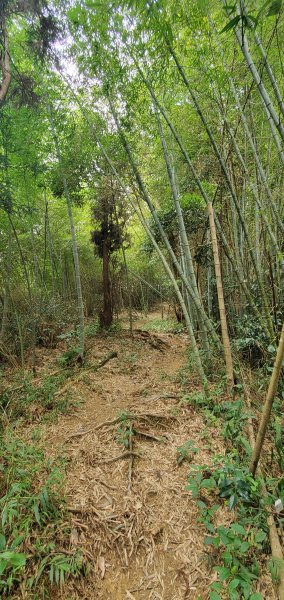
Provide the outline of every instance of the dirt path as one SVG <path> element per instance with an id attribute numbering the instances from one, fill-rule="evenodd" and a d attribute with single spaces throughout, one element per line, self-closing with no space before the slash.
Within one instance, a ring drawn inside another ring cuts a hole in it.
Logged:
<path id="1" fill-rule="evenodd" d="M 208 597 L 209 584 L 214 579 L 203 544 L 204 530 L 198 519 L 197 510 L 189 492 L 185 489 L 189 464 L 185 462 L 177 467 L 177 449 L 190 439 L 198 449 L 193 462 L 208 465 L 213 454 L 223 452 L 222 442 L 213 430 L 208 434 L 201 417 L 188 406 L 179 407 L 181 396 L 181 368 L 187 363 L 186 337 L 163 334 L 158 334 L 165 344 L 162 352 L 137 333 L 132 341 L 127 333 L 123 332 L 115 336 L 89 341 L 88 360 L 94 363 L 111 351 L 116 351 L 119 355 L 97 372 L 88 372 L 81 381 L 67 391 L 71 399 L 84 401 L 79 409 L 69 416 L 60 417 L 59 423 L 44 425 L 44 435 L 50 456 L 64 455 L 68 457 L 66 491 L 72 518 L 72 533 L 70 539 L 70 549 L 81 548 L 93 566 L 89 576 L 64 588 L 59 597 L 67 599 L 138 600 L 158 600 L 204 599 Z M 130 451 L 121 442 L 121 423 L 95 429 L 99 424 L 116 418 L 122 411 L 129 411 L 136 416 L 131 424 L 139 432 L 132 437 L 134 456 L 113 460 Z M 196 385 L 193 378 L 190 384 L 191 392 Z"/>

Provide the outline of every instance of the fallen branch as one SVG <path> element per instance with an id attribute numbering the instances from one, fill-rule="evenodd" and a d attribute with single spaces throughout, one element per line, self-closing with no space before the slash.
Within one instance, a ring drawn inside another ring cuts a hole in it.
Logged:
<path id="1" fill-rule="evenodd" d="M 122 418 L 118 417 L 115 419 L 103 422 L 98 425 L 87 430 L 75 432 L 69 436 L 68 437 L 65 441 L 64 444 L 68 441 L 73 438 L 79 437 L 89 434 L 87 433 L 92 433 L 99 430 L 106 426 L 109 426 L 114 425 L 120 422 Z"/>
<path id="2" fill-rule="evenodd" d="M 108 362 L 112 359 L 117 357 L 118 356 L 117 352 L 111 352 L 103 359 L 96 365 L 92 365 L 82 370 L 81 371 L 79 375 L 75 380 L 73 379 L 69 380 L 68 382 L 62 389 L 55 393 L 55 397 L 61 396 L 67 389 L 73 385 L 81 380 L 87 372 L 92 370 L 92 371 L 96 372 L 98 369 L 102 367 Z"/>
<path id="3" fill-rule="evenodd" d="M 92 515 L 94 514 L 101 519 L 102 519 L 102 515 L 97 510 L 92 507 L 91 509 L 86 509 L 78 507 L 79 508 L 71 507 L 67 507 L 67 511 L 71 513 L 78 514 L 86 516 L 87 515 Z"/>

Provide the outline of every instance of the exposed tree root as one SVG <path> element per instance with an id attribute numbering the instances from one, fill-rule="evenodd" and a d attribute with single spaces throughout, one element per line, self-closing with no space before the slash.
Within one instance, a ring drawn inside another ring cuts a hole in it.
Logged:
<path id="1" fill-rule="evenodd" d="M 158 437 L 148 433 L 140 430 L 134 429 L 133 432 L 134 434 L 142 437 L 147 439 L 162 443 L 165 443 L 166 439 L 168 439 L 166 435 L 162 437 Z"/>
<path id="2" fill-rule="evenodd" d="M 103 422 L 96 426 L 89 429 L 83 431 L 79 431 L 75 432 L 67 437 L 64 443 L 67 443 L 71 439 L 89 434 L 99 430 L 105 427 L 111 426 L 119 423 L 123 421 L 124 419 L 123 417 L 116 417 L 115 419 Z M 151 413 L 135 414 L 129 413 L 131 414 L 125 416 L 125 420 L 126 421 L 130 421 L 143 420 L 145 421 L 153 419 L 156 420 L 174 420 L 177 418 L 173 415 L 162 415 Z M 139 431 L 139 434 L 142 435 L 142 431 Z M 162 441 L 157 438 L 156 441 Z M 148 433 L 148 438 L 150 435 Z"/>
<path id="3" fill-rule="evenodd" d="M 136 334 L 144 341 L 149 343 L 152 347 L 160 351 L 161 352 L 165 352 L 168 347 L 169 349 L 170 345 L 170 344 L 157 336 L 147 331 L 139 330 L 141 329 L 137 329 L 133 332 Z"/>

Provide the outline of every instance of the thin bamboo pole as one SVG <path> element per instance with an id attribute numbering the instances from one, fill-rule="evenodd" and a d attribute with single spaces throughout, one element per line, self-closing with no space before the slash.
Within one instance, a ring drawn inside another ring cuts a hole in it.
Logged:
<path id="1" fill-rule="evenodd" d="M 178 145 L 185 160 L 195 180 L 197 187 L 206 203 L 207 205 L 210 200 L 185 147 L 177 131 L 169 117 L 164 107 L 158 99 L 150 81 L 144 74 L 141 68 L 133 56 L 132 57 L 144 83 L 148 89 L 154 102 L 163 116 Z M 240 286 L 244 293 L 256 317 L 265 331 L 268 338 L 271 336 L 266 322 L 262 316 L 244 279 L 241 274 L 235 259 L 230 249 L 230 247 L 218 218 L 215 213 L 215 223 L 226 254 L 232 266 Z"/>
<path id="2" fill-rule="evenodd" d="M 234 382 L 233 363 L 230 343 L 228 331 L 226 313 L 224 299 L 221 270 L 219 256 L 218 245 L 214 217 L 213 207 L 211 202 L 209 202 L 208 207 L 209 220 L 210 226 L 212 246 L 214 261 L 218 299 L 221 326 L 226 366 L 228 391 L 231 391 L 234 386 Z"/>
<path id="3" fill-rule="evenodd" d="M 192 257 L 186 230 L 178 191 L 175 179 L 173 168 L 170 159 L 168 149 L 161 122 L 155 103 L 154 105 L 154 109 L 157 121 L 159 134 L 163 151 L 166 166 L 172 194 L 173 202 L 177 218 L 183 255 L 184 257 L 185 274 L 189 278 L 190 284 L 197 298 L 199 295 L 193 263 Z M 198 319 L 204 351 L 209 355 L 210 349 L 208 341 L 206 328 L 204 322 L 204 321 L 199 312 Z M 202 301 L 200 297 L 200 304 Z"/>
<path id="4" fill-rule="evenodd" d="M 180 62 L 169 40 L 165 34 L 165 39 L 170 53 L 174 60 L 184 83 L 188 90 L 194 105 L 195 109 L 203 124 L 223 173 L 226 185 L 233 201 L 247 241 L 249 253 L 254 270 L 260 293 L 261 293 L 263 305 L 267 322 L 267 327 L 269 331 L 269 336 L 272 340 L 274 337 L 274 328 L 270 313 L 266 292 L 264 288 L 259 269 L 256 260 L 255 253 L 251 245 L 247 226 L 242 214 L 236 194 L 231 182 L 224 159 L 220 152 L 213 134 L 203 111 L 200 106 L 195 93 L 190 84 L 183 67 Z"/>
<path id="5" fill-rule="evenodd" d="M 85 347 L 84 333 L 84 306 L 82 293 L 79 258 L 73 214 L 69 189 L 63 167 L 63 162 L 60 149 L 53 117 L 50 104 L 48 101 L 47 106 L 50 123 L 53 135 L 54 143 L 58 162 L 61 174 L 64 189 L 64 193 L 66 201 L 69 220 L 72 244 L 73 258 L 74 262 L 75 278 L 77 297 L 77 301 L 79 317 L 79 330 L 80 352 L 81 357 L 83 360 Z"/>
<path id="6" fill-rule="evenodd" d="M 284 322 L 283 324 L 281 334 L 273 370 L 271 377 L 267 394 L 259 426 L 250 466 L 250 470 L 253 476 L 255 476 L 257 467 L 260 457 L 267 429 L 269 422 L 274 398 L 278 385 L 284 357 Z"/>
<path id="7" fill-rule="evenodd" d="M 157 226 L 160 234 L 172 259 L 173 263 L 192 299 L 196 308 L 201 314 L 204 320 L 204 323 L 213 340 L 221 350 L 222 346 L 211 321 L 208 318 L 199 297 L 196 296 L 178 261 L 163 227 L 162 226 L 154 206 L 148 193 L 138 169 L 129 144 L 123 132 L 115 109 L 112 100 L 108 97 L 110 108 L 118 130 L 123 145 L 127 154 L 137 182 L 142 197 L 146 203 Z"/>

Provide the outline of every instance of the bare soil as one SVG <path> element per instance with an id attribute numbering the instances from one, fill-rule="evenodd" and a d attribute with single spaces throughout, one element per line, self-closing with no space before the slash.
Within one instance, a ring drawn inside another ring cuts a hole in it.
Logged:
<path id="1" fill-rule="evenodd" d="M 70 538 L 70 550 L 81 549 L 91 565 L 90 573 L 80 580 L 66 582 L 65 586 L 51 597 L 69 600 L 81 599 L 96 600 L 206 600 L 209 596 L 209 585 L 216 577 L 211 547 L 206 550 L 203 543 L 205 531 L 198 519 L 197 507 L 186 486 L 190 464 L 186 461 L 177 466 L 177 449 L 190 439 L 199 451 L 194 455 L 193 464 L 210 464 L 213 456 L 224 453 L 224 447 L 218 431 L 207 429 L 201 416 L 191 407 L 180 402 L 184 395 L 183 370 L 187 363 L 187 339 L 185 335 L 155 334 L 163 342 L 160 348 L 155 347 L 137 331 L 132 340 L 127 330 L 102 338 L 88 339 L 88 362 L 95 365 L 110 352 L 117 351 L 117 356 L 96 372 L 89 370 L 66 390 L 70 401 L 80 401 L 79 408 L 66 415 L 62 415 L 57 422 L 42 425 L 42 440 L 50 457 L 65 456 L 68 460 L 65 488 L 72 527 Z M 105 423 L 116 419 L 124 410 L 133 414 L 132 427 L 136 432 L 131 438 L 132 446 L 127 448 L 122 442 L 121 423 Z M 268 579 L 264 576 L 260 590 L 266 598 L 274 598 Z M 218 520 L 227 522 L 235 516 L 222 508 L 217 515 Z M 188 382 L 188 393 L 199 388 L 193 373 Z"/>

